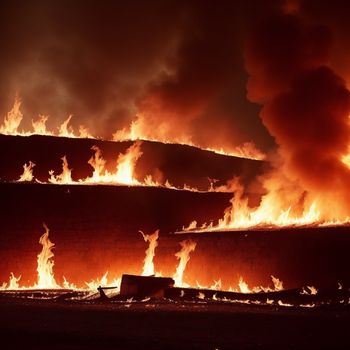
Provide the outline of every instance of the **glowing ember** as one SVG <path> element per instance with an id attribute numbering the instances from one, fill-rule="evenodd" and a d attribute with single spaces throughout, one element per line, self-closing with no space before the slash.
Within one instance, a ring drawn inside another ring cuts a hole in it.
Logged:
<path id="1" fill-rule="evenodd" d="M 190 239 L 189 239 L 181 242 L 180 241 L 181 249 L 181 250 L 174 255 L 179 259 L 179 262 L 176 271 L 173 277 L 175 282 L 175 285 L 180 287 L 184 287 L 187 285 L 183 283 L 183 275 L 187 264 L 190 258 L 190 253 L 194 251 L 196 247 L 196 242 Z"/>
<path id="2" fill-rule="evenodd" d="M 155 274 L 153 261 L 155 254 L 155 250 L 158 245 L 158 242 L 157 242 L 159 234 L 159 229 L 152 234 L 150 235 L 145 234 L 141 231 L 139 231 L 142 235 L 144 240 L 149 243 L 149 245 L 146 251 L 146 256 L 144 260 L 144 264 L 142 274 L 142 276 L 150 276 Z"/>
<path id="3" fill-rule="evenodd" d="M 19 179 L 17 181 L 19 182 L 30 181 L 28 182 L 33 181 L 34 178 L 33 173 L 33 169 L 35 165 L 33 162 L 29 161 L 28 165 L 26 164 L 23 165 L 23 172 Z"/>

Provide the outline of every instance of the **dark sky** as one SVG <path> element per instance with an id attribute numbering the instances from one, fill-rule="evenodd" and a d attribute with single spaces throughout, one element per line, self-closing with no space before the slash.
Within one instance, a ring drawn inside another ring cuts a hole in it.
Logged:
<path id="1" fill-rule="evenodd" d="M 1 1 L 0 16 L 0 111 L 2 116 L 11 107 L 16 93 L 22 98 L 26 124 L 39 114 L 48 114 L 51 119 L 48 127 L 55 127 L 72 112 L 75 125 L 86 124 L 96 135 L 108 137 L 119 128 L 128 126 L 138 112 L 149 118 L 149 128 L 155 128 L 163 123 L 168 123 L 173 133 L 193 136 L 193 140 L 205 145 L 234 145 L 253 140 L 257 146 L 266 151 L 273 147 L 274 141 L 260 119 L 259 114 L 261 106 L 248 100 L 246 88 L 248 76 L 244 60 L 244 46 L 252 30 L 258 23 L 284 11 L 292 12 L 303 21 L 310 24 L 321 24 L 329 28 L 329 65 L 344 78 L 350 77 L 349 13 L 350 7 L 349 1 L 307 0 L 298 2 L 277 0 L 211 1 L 132 0 L 126 1 L 77 0 L 15 1 Z"/>

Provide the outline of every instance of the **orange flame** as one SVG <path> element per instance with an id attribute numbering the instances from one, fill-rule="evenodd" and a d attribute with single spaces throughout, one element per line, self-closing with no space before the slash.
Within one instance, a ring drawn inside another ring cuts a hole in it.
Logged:
<path id="1" fill-rule="evenodd" d="M 52 136 L 57 136 L 75 138 L 93 138 L 93 137 L 85 126 L 81 125 L 79 127 L 79 132 L 77 135 L 74 131 L 73 127 L 68 125 L 73 117 L 71 114 L 58 128 L 58 133 L 47 130 L 46 125 L 48 118 L 47 116 L 39 115 L 37 120 L 31 120 L 33 131 L 19 131 L 19 127 L 23 119 L 23 115 L 20 109 L 21 105 L 21 101 L 19 97 L 16 96 L 13 107 L 4 118 L 3 124 L 0 127 L 0 134 L 19 136 L 41 135 Z"/>
<path id="2" fill-rule="evenodd" d="M 318 199 L 307 195 L 300 188 L 294 187 L 289 184 L 284 187 L 278 182 L 281 180 L 273 176 L 265 180 L 265 185 L 269 192 L 263 196 L 258 207 L 251 208 L 248 203 L 248 198 L 244 196 L 244 189 L 240 184 L 238 178 L 235 179 L 234 194 L 231 200 L 231 206 L 227 208 L 224 212 L 223 218 L 219 220 L 217 224 L 204 224 L 199 228 L 195 220 L 190 223 L 187 227 L 183 227 L 183 231 L 187 231 L 191 230 L 200 231 L 233 230 L 259 228 L 271 228 L 318 225 L 321 226 L 327 226 L 340 225 L 350 223 L 350 217 L 346 217 L 342 219 L 327 219 Z"/>
<path id="3" fill-rule="evenodd" d="M 20 134 L 18 130 L 20 124 L 23 118 L 23 115 L 20 110 L 21 102 L 21 100 L 16 96 L 13 108 L 8 112 L 7 116 L 5 116 L 4 121 L 2 126 L 0 126 L 0 133 L 8 135 L 18 135 Z"/>
<path id="4" fill-rule="evenodd" d="M 28 165 L 26 164 L 23 165 L 23 169 L 24 169 L 22 174 L 18 180 L 16 181 L 20 182 L 22 182 L 29 181 L 27 182 L 33 181 L 34 178 L 33 173 L 33 169 L 35 165 L 33 162 L 29 161 Z"/>
<path id="5" fill-rule="evenodd" d="M 187 264 L 190 258 L 190 253 L 194 251 L 196 247 L 196 242 L 190 239 L 189 239 L 181 242 L 180 241 L 181 249 L 181 250 L 174 255 L 179 259 L 179 262 L 176 271 L 173 277 L 175 282 L 175 285 L 181 287 L 185 287 L 186 285 L 183 281 L 183 275 Z"/>
<path id="6" fill-rule="evenodd" d="M 147 120 L 140 114 L 138 114 L 135 121 L 131 122 L 130 127 L 116 131 L 113 135 L 113 141 L 126 141 L 145 140 L 166 143 L 189 145 L 220 154 L 228 155 L 252 159 L 263 160 L 266 156 L 264 153 L 257 149 L 253 142 L 247 142 L 233 149 L 227 150 L 229 149 L 218 148 L 202 147 L 191 140 L 191 138 L 184 135 L 175 137 L 169 137 L 169 129 L 167 125 L 163 125 L 156 130 L 154 128 L 150 129 L 147 125 Z"/>
<path id="7" fill-rule="evenodd" d="M 71 175 L 72 170 L 70 168 L 69 170 L 68 162 L 66 158 L 66 156 L 65 156 L 61 158 L 62 162 L 62 173 L 56 176 L 54 175 L 54 171 L 52 170 L 49 171 L 50 179 L 49 177 L 49 182 L 53 184 L 73 184 L 74 182 Z"/>
<path id="8" fill-rule="evenodd" d="M 34 132 L 34 134 L 43 135 L 52 135 L 52 133 L 48 131 L 46 127 L 46 123 L 48 119 L 48 117 L 43 115 L 39 115 L 38 119 L 36 121 L 32 120 L 32 124 Z"/>
<path id="9" fill-rule="evenodd" d="M 158 243 L 159 229 L 152 234 L 150 235 L 145 234 L 141 231 L 139 231 L 142 235 L 143 238 L 145 242 L 149 242 L 149 245 L 146 251 L 146 256 L 144 260 L 144 264 L 142 274 L 142 276 L 148 276 L 153 275 L 155 274 L 153 261 L 155 254 L 155 250 L 158 245 Z"/>
<path id="10" fill-rule="evenodd" d="M 51 289 L 52 288 L 61 288 L 56 282 L 54 276 L 53 269 L 54 263 L 52 259 L 54 255 L 52 251 L 54 247 L 54 243 L 49 240 L 49 230 L 45 223 L 43 225 L 45 232 L 40 238 L 39 242 L 42 246 L 42 252 L 38 255 L 37 260 L 37 266 L 38 280 L 35 286 L 37 288 L 42 288 L 46 289 L 47 288 Z"/>

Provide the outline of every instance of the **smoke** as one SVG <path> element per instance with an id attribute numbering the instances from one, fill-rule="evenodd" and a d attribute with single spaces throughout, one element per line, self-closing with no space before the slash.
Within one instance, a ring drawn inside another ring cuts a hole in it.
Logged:
<path id="1" fill-rule="evenodd" d="M 250 76 L 248 84 L 248 96 L 251 100 L 262 104 L 260 115 L 263 122 L 277 143 L 283 163 L 283 170 L 290 180 L 296 182 L 306 191 L 309 198 L 318 202 L 324 216 L 329 219 L 345 217 L 349 212 L 349 202 L 350 169 L 340 160 L 348 151 L 350 132 L 349 116 L 350 112 L 350 95 L 345 82 L 330 66 L 330 57 L 332 40 L 330 30 L 325 26 L 306 23 L 300 14 L 281 13 L 258 24 L 248 40 L 246 50 L 246 66 Z M 332 205 L 331 214 L 328 208 Z"/>
<path id="2" fill-rule="evenodd" d="M 245 98 L 245 73 L 242 54 L 244 28 L 253 19 L 252 9 L 265 9 L 258 1 L 215 4 L 211 1 L 164 1 L 150 0 L 146 2 L 134 1 L 99 1 L 95 0 L 57 1 L 34 0 L 26 2 L 4 0 L 0 6 L 0 43 L 2 50 L 0 61 L 0 112 L 2 116 L 11 108 L 16 92 L 21 97 L 24 117 L 24 127 L 30 128 L 30 120 L 41 114 L 49 115 L 48 129 L 54 129 L 70 114 L 74 115 L 72 122 L 74 127 L 84 123 L 95 135 L 111 138 L 113 131 L 127 127 L 141 114 L 145 119 L 145 124 L 156 134 L 160 128 L 171 138 L 179 135 L 204 145 L 219 146 L 228 144 L 234 146 L 243 142 L 253 141 L 265 149 L 272 146 L 272 140 L 256 116 L 259 109 Z"/>

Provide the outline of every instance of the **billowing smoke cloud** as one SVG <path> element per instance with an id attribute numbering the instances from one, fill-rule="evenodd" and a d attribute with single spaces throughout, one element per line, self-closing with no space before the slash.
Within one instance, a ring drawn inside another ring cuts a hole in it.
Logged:
<path id="1" fill-rule="evenodd" d="M 246 65 L 250 75 L 248 86 L 248 95 L 250 99 L 263 105 L 260 115 L 264 124 L 275 139 L 284 162 L 284 172 L 290 179 L 299 183 L 301 187 L 307 191 L 312 198 L 319 201 L 325 215 L 339 217 L 347 216 L 350 208 L 350 197 L 348 189 L 350 185 L 350 169 L 340 160 L 348 151 L 350 132 L 349 116 L 350 112 L 350 93 L 347 89 L 345 81 L 330 68 L 331 33 L 327 27 L 305 23 L 298 14 L 279 14 L 259 24 L 253 32 L 247 44 L 246 53 Z M 328 210 L 331 204 L 333 210 Z"/>
<path id="2" fill-rule="evenodd" d="M 254 18 L 253 11 L 261 12 L 266 6 L 258 1 L 215 4 L 211 1 L 156 1 L 102 1 L 92 0 L 76 1 L 37 0 L 28 2 L 14 1 L 2 1 L 0 15 L 0 43 L 2 51 L 0 58 L 0 112 L 2 116 L 11 107 L 16 92 L 23 99 L 22 107 L 27 124 L 40 113 L 50 115 L 48 129 L 54 128 L 70 114 L 74 114 L 73 125 L 85 124 L 97 135 L 110 138 L 113 131 L 128 126 L 138 113 L 147 118 L 146 124 L 155 132 L 159 129 L 166 130 L 170 137 L 177 136 L 191 137 L 197 143 L 211 145 L 229 144 L 233 146 L 248 141 L 254 141 L 262 148 L 270 148 L 273 142 L 257 117 L 258 107 L 246 100 L 245 94 L 246 73 L 244 69 L 242 54 L 244 27 Z"/>

